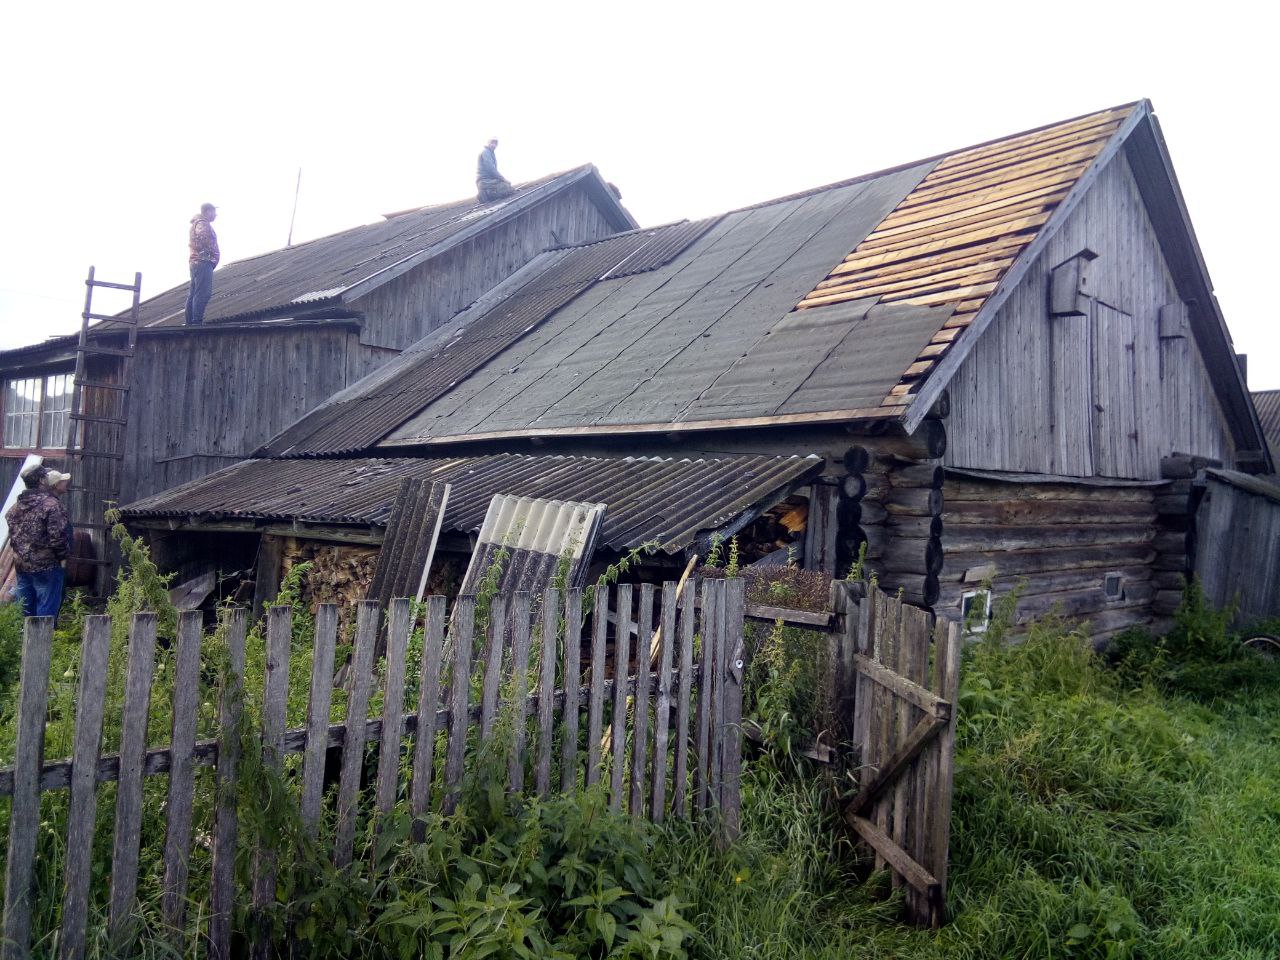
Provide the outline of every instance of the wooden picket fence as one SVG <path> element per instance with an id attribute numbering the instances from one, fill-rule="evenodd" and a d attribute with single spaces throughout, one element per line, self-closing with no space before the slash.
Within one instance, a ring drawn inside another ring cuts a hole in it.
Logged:
<path id="1" fill-rule="evenodd" d="M 728 843 L 739 831 L 744 594 L 741 580 L 692 580 L 659 588 L 649 584 L 593 588 L 588 660 L 583 664 L 583 590 L 519 592 L 480 604 L 487 635 L 477 635 L 477 598 L 428 598 L 420 616 L 423 640 L 417 703 L 405 711 L 407 651 L 417 620 L 408 600 L 392 600 L 384 617 L 374 601 L 357 605 L 344 723 L 330 724 L 339 618 L 335 605 L 317 607 L 306 726 L 285 729 L 293 612 L 285 606 L 268 609 L 260 733 L 263 765 L 281 771 L 286 754 L 303 756 L 295 785 L 302 823 L 316 838 L 326 802 L 334 804 L 333 860 L 339 867 L 351 863 L 359 814 L 387 815 L 402 803 L 413 817 L 416 837 L 422 838 L 429 810 L 453 811 L 477 740 L 488 742 L 500 717 L 509 716 L 508 789 L 540 796 L 603 784 L 613 809 L 660 822 L 667 816 L 699 819 Z M 213 820 L 207 932 L 207 955 L 226 959 L 232 947 L 233 904 L 244 897 L 259 909 L 275 902 L 277 858 L 289 853 L 263 845 L 255 849 L 252 889 L 236 890 L 237 807 L 235 786 L 241 758 L 248 617 L 245 609 L 228 609 L 220 626 L 230 664 L 220 699 L 217 738 L 197 740 L 204 625 L 200 613 L 181 613 L 175 642 L 170 743 L 153 749 L 147 742 L 148 713 L 157 658 L 156 615 L 136 614 L 130 623 L 119 754 L 100 755 L 112 624 L 106 615 L 85 618 L 72 757 L 48 763 L 43 756 L 53 621 L 31 617 L 25 626 L 14 767 L 0 772 L 0 795 L 12 795 L 5 878 L 3 958 L 27 957 L 32 939 L 32 896 L 42 791 L 70 790 L 58 954 L 73 960 L 85 952 L 99 783 L 116 781 L 107 927 L 111 943 L 126 944 L 134 929 L 146 776 L 168 775 L 161 911 L 164 927 L 179 939 L 186 926 L 196 767 L 213 767 L 218 788 Z M 382 717 L 368 716 L 378 655 L 384 658 Z M 325 784 L 326 752 L 343 747 L 337 784 Z M 255 956 L 266 956 L 269 944 L 252 929 L 236 931 L 254 943 Z M 377 743 L 375 774 L 366 782 L 367 743 Z M 435 770 L 437 738 L 444 739 L 444 770 Z M 408 783 L 401 784 L 402 755 L 408 762 Z M 470 695 L 478 679 L 479 702 Z"/>
<path id="2" fill-rule="evenodd" d="M 836 626 L 835 710 L 847 725 L 842 731 L 857 751 L 859 790 L 844 811 L 845 820 L 875 854 L 876 866 L 890 869 L 895 889 L 905 885 L 906 910 L 914 923 L 936 927 L 944 922 L 954 768 L 957 696 L 963 639 L 960 625 L 933 615 L 871 585 L 845 585 L 835 603 L 841 615 Z"/>

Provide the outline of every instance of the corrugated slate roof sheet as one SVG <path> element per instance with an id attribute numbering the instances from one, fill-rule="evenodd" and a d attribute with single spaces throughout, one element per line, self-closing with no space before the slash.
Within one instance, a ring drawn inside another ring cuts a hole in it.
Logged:
<path id="1" fill-rule="evenodd" d="M 599 543 L 620 552 L 654 540 L 671 553 L 690 545 L 701 531 L 718 529 L 820 472 L 823 461 L 816 457 L 731 456 L 718 459 L 606 458 L 501 454 L 467 458 L 321 460 L 311 459 L 247 461 L 123 508 L 127 518 L 157 517 L 212 520 L 303 521 L 385 526 L 403 477 L 449 482 L 451 488 L 444 523 L 447 530 L 478 531 L 493 496 L 499 494 L 608 504 Z"/>
<path id="2" fill-rule="evenodd" d="M 1088 167 L 1120 128 L 1131 107 L 1121 107 L 907 166 L 739 210 L 717 218 L 662 228 L 651 243 L 633 247 L 633 235 L 555 252 L 517 292 L 472 320 L 457 344 L 434 344 L 390 378 L 381 375 L 306 419 L 261 452 L 273 456 L 331 455 L 507 437 L 603 434 L 904 416 L 911 393 Z M 934 268 L 934 253 L 949 265 Z"/>
<path id="3" fill-rule="evenodd" d="M 590 177 L 599 177 L 592 165 L 585 166 L 520 185 L 512 197 L 487 205 L 471 199 L 404 212 L 376 222 L 228 264 L 215 272 L 214 293 L 206 314 L 206 323 L 237 321 L 289 314 L 294 311 L 338 303 L 347 290 L 436 247 L 442 247 L 490 217 L 500 217 L 520 207 L 522 202 L 536 200 Z M 184 284 L 144 301 L 139 309 L 142 328 L 182 325 L 188 285 Z M 635 223 L 618 220 L 623 228 Z"/>
<path id="4" fill-rule="evenodd" d="M 652 269 L 680 253 L 709 227 L 705 221 L 697 224 L 679 223 L 660 228 L 630 232 L 584 246 L 546 254 L 546 270 L 471 321 L 456 321 L 414 346 L 368 380 L 354 398 L 337 397 L 299 421 L 258 452 L 263 456 L 322 455 L 362 451 L 451 389 L 614 269 Z"/>
<path id="5" fill-rule="evenodd" d="M 1280 463 L 1280 390 L 1252 391 L 1252 397 L 1266 441 L 1271 451 L 1273 459 Z"/>
<path id="6" fill-rule="evenodd" d="M 506 553 L 496 584 L 496 592 L 506 594 L 518 591 L 539 592 L 550 585 L 557 572 L 563 569 L 563 585 L 570 588 L 583 586 L 607 505 L 512 496 L 500 494 L 493 497 L 478 535 L 476 546 L 459 590 L 459 595 L 475 594 L 491 566 L 498 561 L 500 552 Z"/>

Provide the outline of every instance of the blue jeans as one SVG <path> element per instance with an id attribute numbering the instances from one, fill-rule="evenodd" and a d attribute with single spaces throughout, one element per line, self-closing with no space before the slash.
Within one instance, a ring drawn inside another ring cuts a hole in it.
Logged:
<path id="1" fill-rule="evenodd" d="M 50 569 L 33 573 L 17 572 L 16 577 L 16 593 L 22 601 L 24 616 L 57 616 L 62 603 L 65 580 L 65 570 L 60 565 Z"/>
<path id="2" fill-rule="evenodd" d="M 202 325 L 206 307 L 212 295 L 212 280 L 214 265 L 207 261 L 190 264 L 190 291 L 186 302 L 185 323 L 189 325 Z"/>

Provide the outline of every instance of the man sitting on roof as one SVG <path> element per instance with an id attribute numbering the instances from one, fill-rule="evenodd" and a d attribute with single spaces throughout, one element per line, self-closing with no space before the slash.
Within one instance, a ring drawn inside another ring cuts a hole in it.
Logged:
<path id="1" fill-rule="evenodd" d="M 499 141 L 495 138 L 489 141 L 479 155 L 477 170 L 477 181 L 478 199 L 483 203 L 493 202 L 511 196 L 514 192 L 514 187 L 498 172 L 495 151 Z"/>
<path id="2" fill-rule="evenodd" d="M 199 213 L 192 218 L 189 236 L 190 290 L 186 305 L 185 324 L 202 326 L 206 307 L 212 295 L 212 275 L 221 257 L 216 235 L 211 225 L 216 217 L 216 208 L 211 203 L 204 203 Z"/>

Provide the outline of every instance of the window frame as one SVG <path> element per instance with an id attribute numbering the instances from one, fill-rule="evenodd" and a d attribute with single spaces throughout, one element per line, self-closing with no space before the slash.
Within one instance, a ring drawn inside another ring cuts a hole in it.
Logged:
<path id="1" fill-rule="evenodd" d="M 0 450 L 5 456 L 32 451 L 64 451 L 71 435 L 74 391 L 74 369 L 67 368 L 36 372 L 16 371 L 0 379 Z M 22 411 L 20 415 L 33 417 L 35 426 L 33 444 L 11 445 L 9 441 L 9 417 L 15 415 L 8 408 L 7 401 L 11 386 L 25 382 L 36 382 L 39 386 L 39 397 L 33 411 Z M 46 437 L 46 419 L 60 415 L 66 419 L 61 443 L 49 444 Z M 66 397 L 65 406 L 59 409 L 50 409 L 46 407 L 49 396 L 50 382 L 65 377 L 59 398 Z"/>

